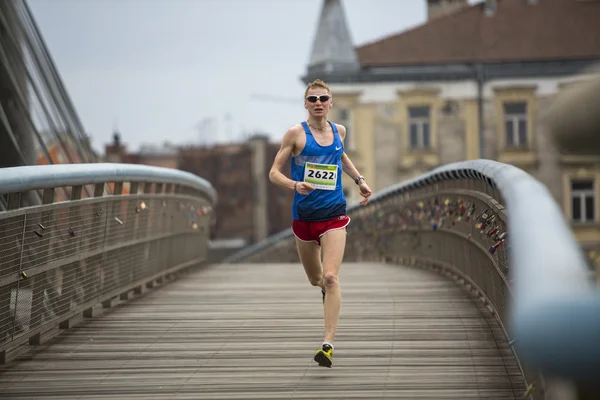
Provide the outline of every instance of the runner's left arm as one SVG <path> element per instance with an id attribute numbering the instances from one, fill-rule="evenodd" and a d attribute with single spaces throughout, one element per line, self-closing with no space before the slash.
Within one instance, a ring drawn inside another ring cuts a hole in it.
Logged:
<path id="1" fill-rule="evenodd" d="M 360 174 L 346 153 L 344 152 L 341 157 L 342 167 L 343 171 L 352 178 L 353 182 L 354 181 L 360 176 Z"/>
<path id="2" fill-rule="evenodd" d="M 360 174 L 350 159 L 348 155 L 344 152 L 341 157 L 342 167 L 343 171 L 352 178 L 354 182 L 360 175 Z M 346 128 L 342 125 L 337 125 L 341 140 L 344 142 L 346 133 Z"/>
<path id="3" fill-rule="evenodd" d="M 361 176 L 360 174 L 350 159 L 348 155 L 344 152 L 341 158 L 342 167 L 343 171 L 351 177 L 354 182 Z M 364 199 L 359 203 L 363 206 L 367 205 L 372 192 L 366 181 L 364 177 L 358 182 L 360 194 Z M 342 141 L 344 141 L 346 132 L 345 127 L 339 124 L 338 128 Z"/>

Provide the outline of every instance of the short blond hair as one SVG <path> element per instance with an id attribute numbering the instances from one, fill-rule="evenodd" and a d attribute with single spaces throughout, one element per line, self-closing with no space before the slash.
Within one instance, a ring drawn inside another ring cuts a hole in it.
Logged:
<path id="1" fill-rule="evenodd" d="M 312 82 L 308 84 L 306 89 L 305 92 L 305 98 L 308 94 L 308 91 L 313 88 L 322 88 L 326 90 L 331 96 L 331 91 L 328 85 L 323 81 L 319 79 L 317 79 Z"/>

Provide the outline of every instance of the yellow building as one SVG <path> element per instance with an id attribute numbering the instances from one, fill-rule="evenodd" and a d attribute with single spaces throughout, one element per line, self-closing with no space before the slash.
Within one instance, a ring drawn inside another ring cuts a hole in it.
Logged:
<path id="1" fill-rule="evenodd" d="M 518 166 L 545 183 L 573 225 L 574 231 L 584 247 L 591 249 L 600 245 L 600 168 L 600 155 L 563 154 L 550 139 L 545 118 L 554 97 L 564 86 L 587 80 L 585 70 L 600 61 L 599 21 L 600 1 L 556 0 L 486 0 L 471 6 L 467 0 L 427 0 L 428 20 L 421 26 L 356 47 L 353 43 L 340 0 L 325 0 L 309 63 L 303 81 L 307 83 L 318 78 L 329 83 L 335 98 L 329 119 L 347 126 L 346 151 L 374 189 L 378 190 L 446 163 L 479 158 L 493 159 Z M 357 187 L 344 177 L 350 203 L 358 200 Z"/>

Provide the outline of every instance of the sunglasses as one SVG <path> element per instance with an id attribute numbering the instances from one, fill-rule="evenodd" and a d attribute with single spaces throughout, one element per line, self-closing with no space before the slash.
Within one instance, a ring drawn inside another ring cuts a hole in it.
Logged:
<path id="1" fill-rule="evenodd" d="M 324 103 L 324 102 L 328 101 L 331 97 L 332 96 L 326 95 L 321 95 L 319 96 L 313 95 L 305 97 L 307 100 L 312 103 L 316 103 L 318 99 L 319 100 Z"/>

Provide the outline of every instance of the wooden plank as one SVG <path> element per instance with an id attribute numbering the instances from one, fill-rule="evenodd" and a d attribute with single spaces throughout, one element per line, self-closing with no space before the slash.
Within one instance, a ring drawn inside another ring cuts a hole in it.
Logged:
<path id="1" fill-rule="evenodd" d="M 453 283 L 432 272 L 390 265 L 359 263 L 343 265 L 340 277 L 343 299 L 333 369 L 317 367 L 311 358 L 321 342 L 323 331 L 321 291 L 309 285 L 301 266 L 296 264 L 244 265 L 215 265 L 204 268 L 106 312 L 97 319 L 90 319 L 56 337 L 46 346 L 0 369 L 0 390 L 7 398 L 114 399 L 309 399 L 363 399 L 386 398 L 413 399 L 437 398 L 452 399 L 520 399 L 525 386 L 509 347 L 498 325 L 486 308 L 473 302 Z"/>

